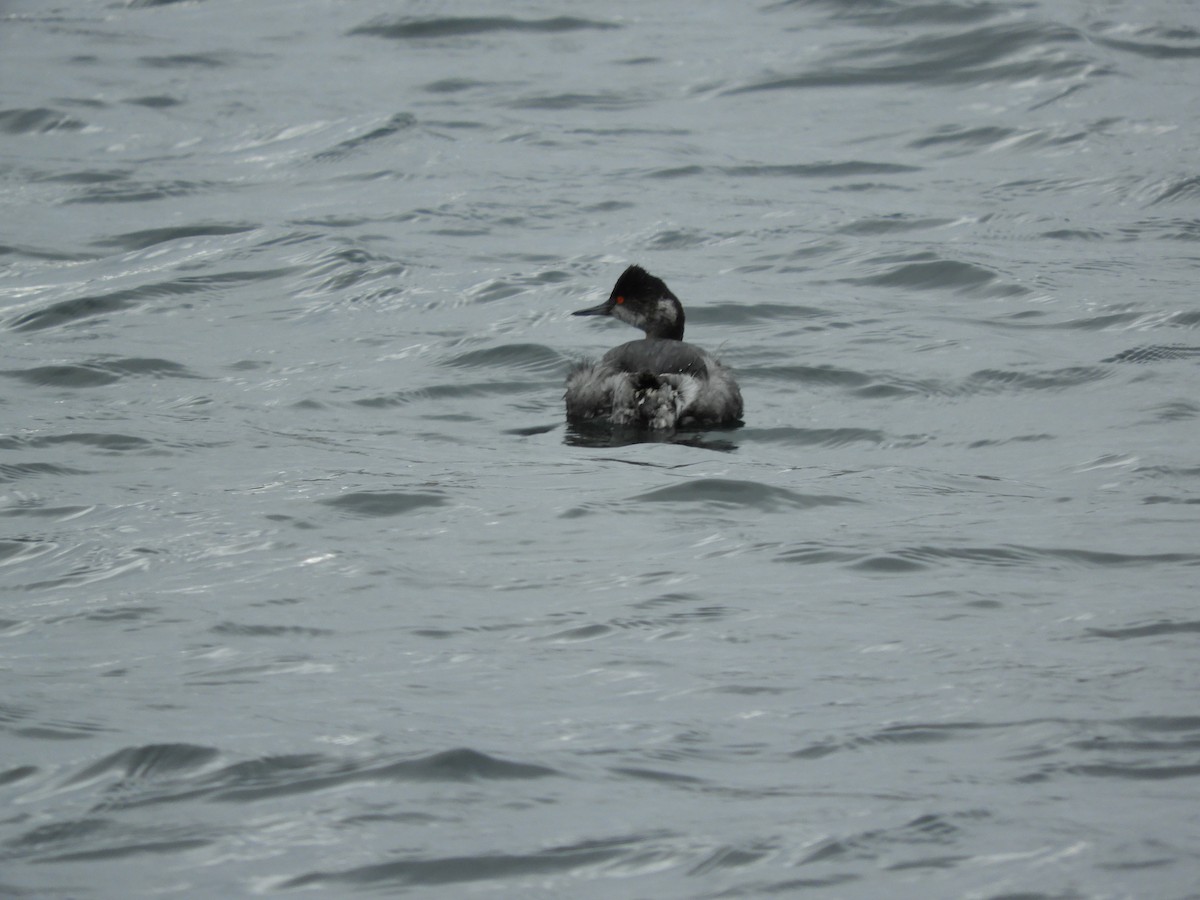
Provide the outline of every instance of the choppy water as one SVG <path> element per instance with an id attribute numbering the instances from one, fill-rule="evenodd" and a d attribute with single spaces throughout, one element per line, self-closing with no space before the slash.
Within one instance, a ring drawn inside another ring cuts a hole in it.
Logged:
<path id="1" fill-rule="evenodd" d="M 34 897 L 414 894 L 568 897 L 1195 897 L 1200 879 L 1200 453 L 1200 166 L 1200 16 L 1191 0 L 1048 2 L 523 3 L 497 10 L 463 3 L 75 2 L 7 3 L 0 34 L 1 472 L 0 894 Z M 629 261 L 661 275 L 687 304 L 690 337 L 736 369 L 747 404 L 744 428 L 626 445 L 565 429 L 561 393 L 570 363 L 636 335 L 620 326 L 566 315 L 601 299 Z"/>

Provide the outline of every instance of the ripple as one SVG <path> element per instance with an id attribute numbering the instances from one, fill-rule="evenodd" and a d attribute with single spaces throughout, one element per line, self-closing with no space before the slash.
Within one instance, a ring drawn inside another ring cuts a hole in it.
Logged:
<path id="1" fill-rule="evenodd" d="M 69 115 L 47 108 L 29 108 L 27 109 L 8 109 L 0 110 L 0 132 L 14 135 L 25 134 L 41 134 L 59 131 L 79 131 L 86 127 L 86 123 Z"/>
<path id="2" fill-rule="evenodd" d="M 882 553 L 807 544 L 780 553 L 774 560 L 781 562 L 797 562 L 802 564 L 845 563 L 849 568 L 876 573 L 899 573 L 921 571 L 934 567 L 967 564 L 971 566 L 1062 569 L 1079 567 L 1092 568 L 1136 568 L 1169 565 L 1200 566 L 1200 554 L 1182 553 L 1133 554 L 1071 548 L 1041 548 L 1019 545 L 1005 545 L 986 547 L 911 546 Z"/>
<path id="3" fill-rule="evenodd" d="M 183 837 L 173 839 L 165 836 L 179 828 L 159 827 L 124 829 L 120 839 L 106 842 L 104 846 L 89 850 L 79 850 L 38 857 L 40 861 L 46 863 L 114 860 L 149 853 L 155 854 L 176 853 L 208 847 L 214 842 L 210 837 L 195 838 Z"/>
<path id="4" fill-rule="evenodd" d="M 851 235 L 883 235 L 941 228 L 953 223 L 954 219 L 922 217 L 903 214 L 892 214 L 892 215 L 862 218 L 837 229 L 839 233 Z"/>
<path id="5" fill-rule="evenodd" d="M 406 289 L 395 281 L 408 272 L 408 267 L 400 261 L 371 253 L 361 248 L 341 246 L 322 252 L 310 265 L 303 277 L 309 284 L 304 291 L 306 295 L 324 298 L 321 304 L 308 307 L 307 312 L 314 314 L 322 314 L 331 308 L 341 308 L 351 304 L 360 307 L 369 299 L 390 307 Z M 344 293 L 355 286 L 361 288 L 353 294 Z"/>
<path id="6" fill-rule="evenodd" d="M 176 777 L 180 774 L 205 768 L 219 756 L 214 748 L 181 743 L 153 744 L 123 749 L 113 753 L 84 768 L 79 772 L 65 780 L 64 785 L 71 786 L 113 778 L 123 781 L 151 781 L 166 777 Z"/>
<path id="7" fill-rule="evenodd" d="M 1101 361 L 1106 363 L 1123 362 L 1142 363 L 1184 359 L 1200 359 L 1200 347 L 1179 345 L 1152 345 L 1128 349 Z"/>
<path id="8" fill-rule="evenodd" d="M 603 30 L 620 28 L 614 24 L 568 16 L 539 19 L 522 19 L 506 16 L 490 17 L 442 17 L 424 18 L 404 17 L 393 19 L 381 18 L 350 30 L 349 35 L 364 35 L 399 40 L 422 40 L 505 32 L 560 33 L 583 30 Z"/>
<path id="9" fill-rule="evenodd" d="M 746 507 L 766 511 L 785 509 L 802 509 L 849 504 L 859 502 L 849 498 L 835 495 L 817 495 L 801 494 L 782 488 L 768 486 L 755 482 L 725 479 L 703 478 L 652 490 L 635 496 L 630 499 L 641 502 L 675 502 L 707 504 L 722 508 Z"/>
<path id="10" fill-rule="evenodd" d="M 1015 284 L 999 283 L 997 273 L 975 264 L 952 260 L 932 258 L 932 254 L 922 253 L 902 260 L 876 275 L 846 279 L 847 283 L 863 285 L 921 290 L 952 290 L 966 294 L 994 297 L 1008 297 L 1029 294 L 1028 288 Z"/>
<path id="11" fill-rule="evenodd" d="M 1153 204 L 1183 201 L 1193 203 L 1200 199 L 1200 176 L 1186 176 L 1181 178 L 1169 179 L 1158 185 L 1155 196 L 1149 201 Z"/>
<path id="12" fill-rule="evenodd" d="M 232 271 L 200 276 L 185 276 L 170 280 L 107 293 L 54 302 L 45 307 L 16 315 L 6 323 L 13 331 L 34 331 L 76 324 L 112 313 L 141 308 L 151 301 L 215 291 L 241 284 L 273 279 L 293 272 L 291 268 L 255 271 Z"/>
<path id="13" fill-rule="evenodd" d="M 1171 621 L 1167 620 L 1148 624 L 1116 629 L 1087 628 L 1086 633 L 1091 636 L 1119 640 L 1133 639 L 1166 635 L 1200 633 L 1200 621 Z"/>
<path id="14" fill-rule="evenodd" d="M 492 83 L 466 78 L 453 77 L 437 80 L 426 84 L 421 88 L 427 92 L 435 94 L 453 94 L 475 89 L 489 87 Z"/>
<path id="15" fill-rule="evenodd" d="M 66 521 L 93 511 L 96 507 L 88 506 L 59 506 L 52 507 L 32 505 L 0 506 L 0 516 L 9 517 L 30 517 L 47 518 L 59 521 Z"/>
<path id="16" fill-rule="evenodd" d="M 444 505 L 447 501 L 444 495 L 435 493 L 412 492 L 414 493 L 378 491 L 380 492 L 356 492 L 344 494 L 333 498 L 318 500 L 320 504 L 338 509 L 350 516 L 363 517 L 387 517 L 405 514 L 417 509 Z"/>
<path id="17" fill-rule="evenodd" d="M 724 91 L 728 94 L 773 90 L 859 86 L 893 86 L 899 84 L 964 85 L 1067 78 L 1108 73 L 1089 59 L 1064 52 L 1061 45 L 1085 44 L 1083 36 L 1074 29 L 1050 23 L 1019 22 L 984 26 L 973 30 L 927 35 L 841 53 L 836 58 L 798 75 L 768 77 Z M 858 65 L 850 64 L 855 59 L 865 61 Z"/>
<path id="18" fill-rule="evenodd" d="M 173 853 L 205 847 L 213 843 L 210 835 L 200 835 L 201 826 L 174 826 L 161 823 L 152 826 L 118 823 L 109 818 L 87 817 L 68 822 L 38 826 L 18 837 L 12 844 L 37 854 L 36 861 L 43 863 L 112 860 L 149 853 Z M 74 846 L 87 848 L 55 852 L 59 846 Z"/>
<path id="19" fill-rule="evenodd" d="M 81 469 L 48 463 L 34 462 L 30 463 L 0 463 L 0 483 L 20 481 L 30 477 L 80 475 L 94 474 L 88 470 Z"/>
<path id="20" fill-rule="evenodd" d="M 178 69 L 195 68 L 212 69 L 223 68 L 231 65 L 232 60 L 230 55 L 222 53 L 186 53 L 164 55 L 144 56 L 139 59 L 139 63 L 146 67 L 158 69 Z"/>
<path id="21" fill-rule="evenodd" d="M 407 405 L 415 402 L 446 399 L 459 400 L 467 398 L 526 393 L 532 388 L 528 381 L 482 381 L 473 383 L 450 385 L 436 385 L 374 397 L 356 399 L 352 402 L 356 405 L 371 408 L 382 408 Z M 439 414 L 445 414 L 445 408 L 443 404 L 439 409 Z"/>
<path id="22" fill-rule="evenodd" d="M 721 174 L 736 177 L 826 178 L 855 177 L 873 175 L 904 174 L 922 171 L 922 167 L 903 164 L 857 160 L 799 164 L 763 164 L 719 167 L 715 171 Z M 699 173 L 688 172 L 688 174 L 701 174 L 708 170 L 698 167 L 692 167 L 701 169 Z"/>
<path id="23" fill-rule="evenodd" d="M 26 539 L 18 539 L 11 540 L 0 540 L 0 567 L 20 563 L 25 563 L 32 559 L 36 559 L 54 551 L 58 546 L 49 541 Z"/>
<path id="24" fill-rule="evenodd" d="M 57 302 L 43 309 L 20 315 L 11 320 L 9 327 L 15 331 L 39 330 L 124 310 L 134 306 L 136 291 L 121 291 L 113 294 L 62 301 Z"/>
<path id="25" fill-rule="evenodd" d="M 1098 777 L 1116 778 L 1139 781 L 1154 781 L 1171 780 L 1179 778 L 1194 778 L 1200 775 L 1200 764 L 1181 764 L 1166 766 L 1155 766 L 1108 764 L 1085 764 L 1066 767 L 1064 771 L 1068 773 Z"/>
<path id="26" fill-rule="evenodd" d="M 983 817 L 983 813 L 968 813 L 959 815 L 925 814 L 896 826 L 872 828 L 820 841 L 796 862 L 797 866 L 836 863 L 845 865 L 857 860 L 871 859 L 880 860 L 893 856 L 901 848 L 910 852 L 921 845 L 949 846 L 958 844 L 962 838 L 962 826 L 954 822 L 955 818 L 970 821 Z M 936 861 L 924 858 L 886 866 L 891 870 L 926 866 L 947 867 L 955 860 L 967 857 L 938 857 Z"/>
<path id="27" fill-rule="evenodd" d="M 189 372 L 185 366 L 168 360 L 151 358 L 127 358 L 123 359 L 99 360 L 71 365 L 39 366 L 21 370 L 0 370 L 0 376 L 12 378 L 37 386 L 62 388 L 89 388 L 110 385 L 128 376 L 148 376 L 156 378 L 170 377 L 191 379 L 200 377 Z"/>
<path id="28" fill-rule="evenodd" d="M 0 438 L 0 449 L 8 449 L 43 448 L 61 445 L 77 445 L 105 451 L 120 452 L 135 450 L 144 450 L 154 446 L 153 442 L 143 438 L 124 434 L 98 433 L 75 433 L 59 435 L 49 435 L 25 438 Z"/>
<path id="29" fill-rule="evenodd" d="M 672 786 L 683 785 L 690 786 L 694 785 L 699 786 L 707 784 L 704 779 L 672 772 L 636 767 L 623 767 L 612 767 L 609 771 L 624 778 L 660 783 Z"/>
<path id="30" fill-rule="evenodd" d="M 338 160 L 358 150 L 364 146 L 414 128 L 417 122 L 416 117 L 406 112 L 401 112 L 391 116 L 388 120 L 364 133 L 341 141 L 330 149 L 317 153 L 313 158 L 319 161 Z"/>
<path id="31" fill-rule="evenodd" d="M 127 250 L 140 250 L 165 242 L 196 237 L 221 236 L 243 233 L 254 230 L 259 226 L 248 224 L 196 224 L 192 225 L 151 229 L 125 233 L 95 241 L 96 246 L 117 247 Z"/>
<path id="32" fill-rule="evenodd" d="M 933 25 L 979 22 L 1008 13 L 1011 9 L 1010 5 L 984 1 L 967 3 L 955 2 L 919 2 L 912 5 L 888 2 L 840 2 L 836 0 L 825 0 L 820 4 L 830 7 L 832 19 L 852 21 L 857 24 L 873 26 Z M 799 5 L 805 6 L 816 5 L 812 0 L 784 0 L 777 6 L 783 8 Z"/>
<path id="33" fill-rule="evenodd" d="M 987 326 L 1009 329 L 1033 329 L 1099 331 L 1124 328 L 1135 324 L 1142 320 L 1143 314 L 1139 312 L 1101 312 L 1072 319 L 1062 320 L 1051 319 L 1045 313 L 1035 310 L 1030 310 L 1010 316 L 986 320 Z"/>
<path id="34" fill-rule="evenodd" d="M 988 369 L 975 372 L 968 376 L 963 387 L 964 392 L 970 394 L 1018 391 L 1060 390 L 1110 378 L 1110 371 L 1094 366 L 1079 367 L 1069 367 L 1038 372 L 1021 372 L 1009 370 Z"/>
<path id="35" fill-rule="evenodd" d="M 347 785 L 414 782 L 459 783 L 490 781 L 534 780 L 558 775 L 557 771 L 544 766 L 508 760 L 463 747 L 416 758 L 392 759 L 380 757 L 364 761 L 347 761 L 315 754 L 271 756 L 220 765 L 221 754 L 213 747 L 182 743 L 165 743 L 129 747 L 116 751 L 64 778 L 60 784 L 42 790 L 54 793 L 77 790 L 84 787 L 100 788 L 105 810 L 114 811 L 173 802 L 188 802 L 200 799 L 222 802 L 245 803 L 323 791 Z M 65 843 L 76 846 L 77 840 L 62 841 L 58 833 L 64 825 L 36 827 L 16 840 L 23 844 Z"/>
<path id="36" fill-rule="evenodd" d="M 508 368 L 539 373 L 552 373 L 561 370 L 565 362 L 564 356 L 558 351 L 542 344 L 524 343 L 517 343 L 471 351 L 440 361 L 441 365 L 459 368 Z"/>
<path id="37" fill-rule="evenodd" d="M 75 204 L 138 203 L 203 194 L 222 194 L 229 186 L 216 182 L 182 179 L 167 179 L 156 181 L 141 181 L 99 182 L 87 190 L 71 198 L 64 199 L 62 203 Z"/>
<path id="38" fill-rule="evenodd" d="M 162 94 L 153 94 L 125 99 L 123 102 L 132 105 L 142 106 L 151 109 L 164 109 L 180 105 L 183 101 L 173 96 Z M 173 0 L 173 2 L 182 2 L 182 0 Z"/>
<path id="39" fill-rule="evenodd" d="M 1194 28 L 1186 27 L 1169 28 L 1160 26 L 1150 26 L 1131 31 L 1123 27 L 1115 27 L 1105 32 L 1094 32 L 1090 37 L 1098 44 L 1113 49 L 1158 60 L 1200 58 L 1200 31 Z M 1116 32 L 1123 36 L 1115 37 Z"/>
<path id="40" fill-rule="evenodd" d="M 459 748 L 417 758 L 397 761 L 375 760 L 364 764 L 348 763 L 316 756 L 275 757 L 235 764 L 205 779 L 214 799 L 243 802 L 302 793 L 310 793 L 352 783 L 392 782 L 468 782 L 498 780 L 532 780 L 557 775 L 555 770 L 537 765 L 510 761 L 466 748 Z"/>
<path id="41" fill-rule="evenodd" d="M 0 539 L 0 567 L 30 561 L 53 551 L 57 545 L 52 542 L 30 539 L 16 539 L 8 540 Z"/>
<path id="42" fill-rule="evenodd" d="M 104 184 L 125 181 L 131 176 L 133 170 L 125 169 L 111 169 L 89 168 L 85 170 L 44 172 L 34 175 L 33 180 L 40 183 L 85 184 Z"/>
<path id="43" fill-rule="evenodd" d="M 666 594 L 635 604 L 640 613 L 635 617 L 621 617 L 602 622 L 589 622 L 562 628 L 556 620 L 553 630 L 532 638 L 538 642 L 570 644 L 592 641 L 631 631 L 649 632 L 650 639 L 658 640 L 676 638 L 692 632 L 697 626 L 716 623 L 735 615 L 737 610 L 729 607 L 707 604 L 688 594 Z"/>
<path id="44" fill-rule="evenodd" d="M 458 748 L 415 759 L 392 763 L 378 770 L 393 778 L 399 776 L 404 780 L 464 781 L 484 780 L 519 780 L 538 779 L 559 774 L 556 770 L 539 765 L 516 762 L 496 757 L 468 748 Z"/>
<path id="45" fill-rule="evenodd" d="M 531 95 L 507 103 L 508 108 L 516 109 L 565 111 L 570 110 L 619 110 L 637 107 L 644 103 L 644 99 L 635 92 L 614 90 L 598 92 L 561 92 Z"/>
<path id="46" fill-rule="evenodd" d="M 44 579 L 16 586 L 24 590 L 53 590 L 69 587 L 81 587 L 102 582 L 135 572 L 145 571 L 151 566 L 147 554 L 154 552 L 143 548 L 136 548 L 131 550 L 121 551 L 101 561 L 78 564 L 63 575 Z"/>
<path id="47" fill-rule="evenodd" d="M 814 429 L 790 427 L 781 427 L 766 429 L 750 429 L 743 433 L 758 441 L 805 446 L 836 447 L 859 443 L 878 445 L 895 445 L 897 441 L 889 438 L 883 431 L 849 427 L 843 428 Z M 921 438 L 905 438 L 901 443 L 911 443 L 914 439 L 920 442 Z"/>
<path id="48" fill-rule="evenodd" d="M 787 383 L 848 388 L 859 388 L 873 383 L 874 379 L 870 374 L 828 365 L 819 365 L 813 366 L 796 364 L 792 365 L 758 366 L 742 367 L 739 371 L 761 379 L 776 380 Z"/>
<path id="49" fill-rule="evenodd" d="M 252 625 L 229 622 L 222 622 L 212 627 L 211 631 L 215 634 L 240 637 L 324 637 L 336 633 L 329 629 L 276 625 Z"/>
<path id="50" fill-rule="evenodd" d="M 835 315 L 831 310 L 800 304 L 762 303 L 736 303 L 729 302 L 711 304 L 704 306 L 687 306 L 687 323 L 730 325 L 737 326 L 759 322 L 778 323 L 793 319 L 806 319 L 827 318 Z"/>
<path id="51" fill-rule="evenodd" d="M 479 855 L 404 860 L 360 866 L 334 872 L 313 872 L 284 881 L 280 886 L 285 889 L 346 885 L 364 886 L 385 884 L 402 885 L 443 885 L 491 881 L 525 875 L 545 877 L 553 873 L 592 868 L 602 862 L 612 860 L 622 855 L 619 850 L 581 849 L 552 849 L 531 854 Z"/>
<path id="52" fill-rule="evenodd" d="M 990 722 L 980 721 L 918 722 L 887 726 L 867 734 L 817 741 L 792 753 L 797 759 L 818 760 L 840 753 L 857 753 L 879 745 L 912 745 L 916 747 L 985 739 L 994 745 L 1002 734 L 1004 745 L 1020 744 L 1007 755 L 1010 760 L 1037 759 L 1071 753 L 1071 761 L 1047 763 L 1014 779 L 1017 783 L 1039 782 L 1065 775 L 1081 775 L 1139 780 L 1167 780 L 1200 775 L 1200 767 L 1191 761 L 1200 742 L 1196 716 L 1148 716 L 1109 720 L 1070 720 L 1053 718 Z"/>
<path id="53" fill-rule="evenodd" d="M 943 126 L 927 136 L 910 141 L 909 146 L 915 149 L 935 147 L 945 148 L 946 155 L 1003 149 L 1031 149 L 1041 147 L 1058 147 L 1081 142 L 1087 138 L 1087 131 L 1073 130 L 1061 134 L 1053 129 L 1024 129 L 996 126 L 969 127 L 959 126 Z"/>
<path id="54" fill-rule="evenodd" d="M 37 774 L 38 770 L 36 766 L 31 766 L 25 765 L 0 770 L 0 786 L 6 786 L 18 783 Z"/>

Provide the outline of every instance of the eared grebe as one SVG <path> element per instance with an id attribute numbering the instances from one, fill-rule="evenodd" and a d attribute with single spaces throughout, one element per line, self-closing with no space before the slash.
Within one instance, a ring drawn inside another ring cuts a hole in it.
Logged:
<path id="1" fill-rule="evenodd" d="M 568 419 L 576 421 L 606 417 L 613 425 L 668 429 L 679 426 L 730 424 L 738 422 L 744 410 L 740 390 L 728 370 L 706 351 L 683 341 L 685 316 L 681 303 L 663 281 L 633 264 L 620 276 L 607 301 L 595 307 L 574 312 L 575 316 L 610 316 L 643 330 L 647 337 L 614 347 L 597 363 L 580 363 L 568 376 L 565 397 Z"/>

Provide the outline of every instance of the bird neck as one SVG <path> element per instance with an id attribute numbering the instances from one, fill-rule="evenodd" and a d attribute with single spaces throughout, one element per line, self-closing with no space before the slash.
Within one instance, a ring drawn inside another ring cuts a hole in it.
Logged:
<path id="1" fill-rule="evenodd" d="M 658 305 L 657 314 L 650 317 L 642 326 L 647 338 L 653 338 L 682 341 L 684 333 L 685 318 L 682 306 L 675 297 L 670 295 L 658 299 Z"/>

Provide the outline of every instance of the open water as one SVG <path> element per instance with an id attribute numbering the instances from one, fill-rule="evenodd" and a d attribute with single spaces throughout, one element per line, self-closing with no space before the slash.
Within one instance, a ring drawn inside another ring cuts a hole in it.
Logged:
<path id="1" fill-rule="evenodd" d="M 884 0 L 445 3 L 317 0 L 19 0 L 0 7 L 0 722 L 0 895 L 45 898 L 413 895 L 614 898 L 1180 898 L 1200 895 L 1200 14 L 1193 0 Z M 631 261 L 662 277 L 686 303 L 690 338 L 735 368 L 746 400 L 745 427 L 635 441 L 565 428 L 561 385 L 572 363 L 637 335 L 616 323 L 567 315 L 599 301 Z"/>

